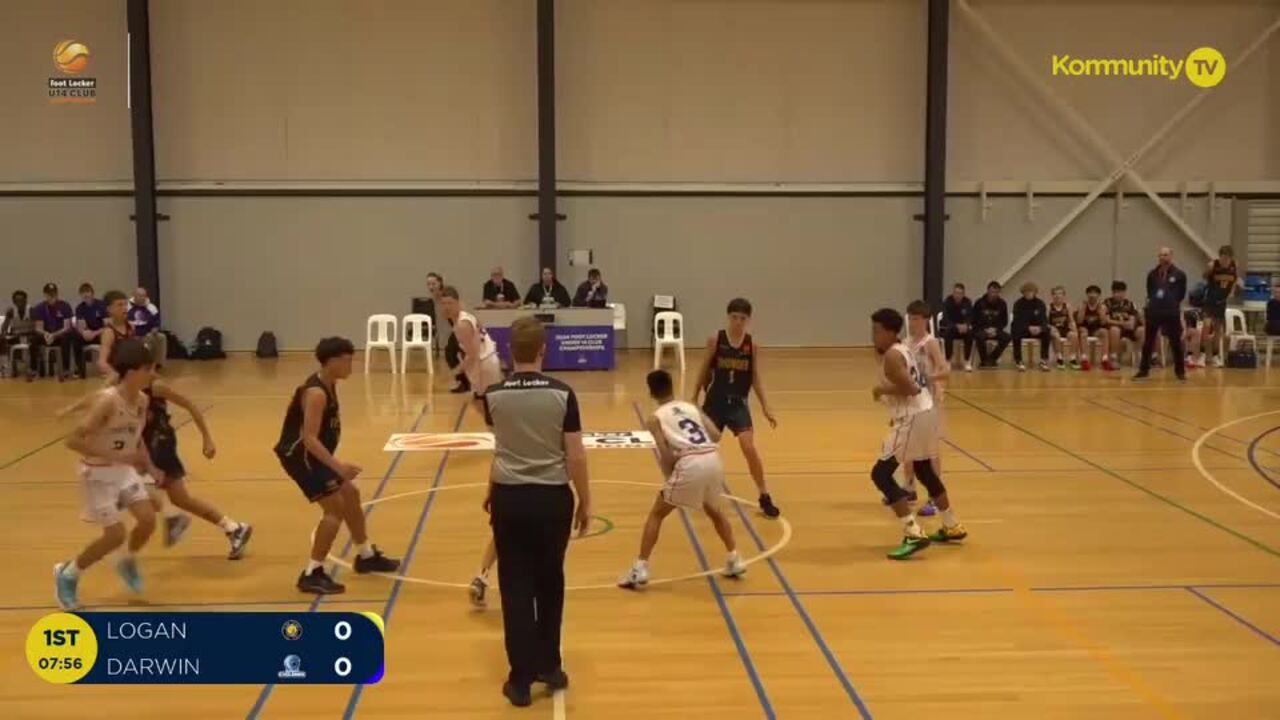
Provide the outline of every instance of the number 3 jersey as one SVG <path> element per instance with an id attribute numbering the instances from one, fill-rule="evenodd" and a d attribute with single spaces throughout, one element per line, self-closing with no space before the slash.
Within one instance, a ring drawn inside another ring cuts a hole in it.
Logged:
<path id="1" fill-rule="evenodd" d="M 111 400 L 111 411 L 104 425 L 93 432 L 89 439 L 89 445 L 93 450 L 92 454 L 83 458 L 86 465 L 111 465 L 117 462 L 110 459 L 114 453 L 138 448 L 146 417 L 148 400 L 146 395 L 140 393 L 136 399 L 131 402 L 124 398 L 118 385 L 99 391 Z"/>
<path id="2" fill-rule="evenodd" d="M 888 408 L 891 419 L 896 422 L 929 410 L 933 408 L 932 396 L 915 355 L 905 344 L 899 342 L 892 346 L 881 359 L 880 376 L 880 384 L 889 384 L 884 367 L 891 353 L 898 353 L 904 358 L 909 376 L 914 383 L 921 388 L 920 393 L 914 396 L 882 395 L 882 401 Z"/>
<path id="3" fill-rule="evenodd" d="M 685 401 L 674 400 L 660 406 L 655 412 L 663 434 L 677 459 L 689 456 L 714 452 L 718 449 L 716 443 L 712 441 L 704 425 L 701 413 L 697 406 Z"/>

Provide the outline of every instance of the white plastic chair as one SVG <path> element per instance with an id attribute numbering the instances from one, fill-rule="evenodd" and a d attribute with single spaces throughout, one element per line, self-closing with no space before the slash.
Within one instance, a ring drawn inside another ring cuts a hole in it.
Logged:
<path id="1" fill-rule="evenodd" d="M 937 328 L 940 327 L 943 317 L 943 313 L 939 312 L 934 316 L 929 318 L 929 325 L 928 329 L 930 334 L 937 337 Z"/>
<path id="2" fill-rule="evenodd" d="M 1262 342 L 1265 346 L 1265 367 L 1269 368 L 1271 364 L 1272 353 L 1273 347 L 1276 343 L 1280 343 L 1280 336 L 1276 335 L 1262 335 Z"/>
<path id="3" fill-rule="evenodd" d="M 1246 344 L 1256 348 L 1256 340 L 1254 336 L 1248 333 L 1246 321 L 1243 311 L 1237 308 L 1227 308 L 1225 316 L 1227 332 L 1220 339 L 1219 357 L 1226 357 L 1223 348 L 1224 343 L 1227 351 L 1233 351 Z"/>
<path id="4" fill-rule="evenodd" d="M 667 311 L 656 313 L 654 320 L 654 370 L 659 368 L 663 349 L 667 347 L 674 348 L 677 352 L 681 373 L 685 371 L 685 357 L 683 316 L 679 312 Z"/>
<path id="5" fill-rule="evenodd" d="M 410 350 L 416 349 L 424 351 L 427 361 L 428 373 L 434 375 L 433 351 L 432 346 L 434 335 L 432 318 L 425 314 L 409 314 L 402 317 L 401 330 L 401 349 L 400 372 L 405 374 L 408 370 Z"/>
<path id="6" fill-rule="evenodd" d="M 85 363 L 86 371 L 86 376 L 96 373 L 97 364 L 101 356 L 101 344 L 85 345 L 82 350 L 82 355 Z"/>
<path id="7" fill-rule="evenodd" d="M 20 352 L 25 359 L 25 371 L 30 374 L 34 361 L 31 351 L 30 344 L 26 342 L 20 342 L 11 346 L 9 352 L 10 371 L 13 377 L 18 377 L 18 363 L 17 357 Z"/>
<path id="8" fill-rule="evenodd" d="M 388 351 L 392 374 L 397 373 L 395 351 L 397 319 L 394 315 L 386 314 L 376 314 L 368 317 L 364 359 L 364 372 L 368 375 L 370 368 L 370 358 L 374 350 L 380 349 Z"/>

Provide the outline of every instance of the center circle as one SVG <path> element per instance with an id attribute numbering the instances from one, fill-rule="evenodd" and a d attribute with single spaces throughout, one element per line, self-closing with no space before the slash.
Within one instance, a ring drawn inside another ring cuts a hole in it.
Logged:
<path id="1" fill-rule="evenodd" d="M 370 506 L 389 501 L 444 491 L 488 486 L 489 482 L 477 482 L 427 488 L 406 492 L 366 501 L 363 505 Z M 756 555 L 743 561 L 748 566 L 766 559 L 781 551 L 792 539 L 792 527 L 786 518 L 781 517 L 776 520 L 782 528 L 782 535 L 775 544 Z M 369 573 L 375 575 L 394 580 L 432 586 L 462 589 L 469 589 L 469 583 L 451 582 L 391 573 Z M 667 584 L 716 575 L 722 571 L 718 568 L 710 568 L 704 571 L 670 578 L 652 578 L 647 585 Z M 592 484 L 606 484 L 636 486 L 657 490 L 661 487 L 652 483 L 614 480 L 591 480 Z M 566 586 L 565 591 L 616 589 L 616 583 L 595 584 Z M 588 533 L 587 537 L 603 534 L 612 530 L 613 524 L 607 518 L 592 515 L 593 519 L 606 523 L 606 528 L 597 532 Z M 754 507 L 754 502 L 725 493 L 724 498 L 747 507 Z M 341 567 L 352 569 L 352 563 L 329 554 L 328 560 Z"/>

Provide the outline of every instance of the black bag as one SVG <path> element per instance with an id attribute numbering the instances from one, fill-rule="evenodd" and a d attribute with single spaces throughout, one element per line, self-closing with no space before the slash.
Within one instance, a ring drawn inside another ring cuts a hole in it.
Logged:
<path id="1" fill-rule="evenodd" d="M 1227 368 L 1252 369 L 1257 368 L 1257 356 L 1255 351 L 1251 349 L 1230 350 L 1227 355 L 1226 364 Z"/>
<path id="2" fill-rule="evenodd" d="M 191 354 L 191 359 L 198 360 L 224 359 L 226 356 L 222 349 L 222 336 L 221 332 L 211 327 L 205 326 L 198 331 L 194 348 Z"/>
<path id="3" fill-rule="evenodd" d="M 162 331 L 166 337 L 167 342 L 166 347 L 166 359 L 171 359 L 184 360 L 189 359 L 189 352 L 185 345 L 171 332 L 167 331 Z"/>
<path id="4" fill-rule="evenodd" d="M 257 344 L 256 353 L 257 358 L 277 358 L 279 354 L 278 352 L 276 336 L 270 331 L 261 333 Z"/>

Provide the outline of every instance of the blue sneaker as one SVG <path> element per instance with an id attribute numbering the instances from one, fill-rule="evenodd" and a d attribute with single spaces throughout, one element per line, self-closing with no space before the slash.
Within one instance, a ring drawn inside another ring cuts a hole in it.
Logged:
<path id="1" fill-rule="evenodd" d="M 55 582 L 55 596 L 59 606 L 66 610 L 73 610 L 79 607 L 78 596 L 78 577 L 71 577 L 62 572 L 69 563 L 59 563 L 54 566 Z"/>
<path id="2" fill-rule="evenodd" d="M 917 515 L 927 517 L 935 515 L 937 510 L 931 499 L 917 510 Z"/>
<path id="3" fill-rule="evenodd" d="M 142 593 L 142 579 L 138 569 L 136 557 L 131 556 L 121 557 L 116 567 L 119 574 L 131 592 L 138 593 Z"/>

